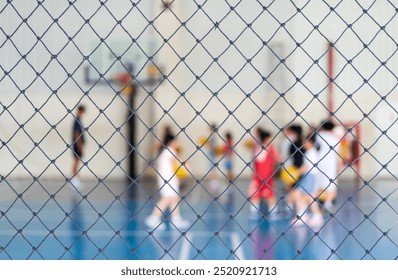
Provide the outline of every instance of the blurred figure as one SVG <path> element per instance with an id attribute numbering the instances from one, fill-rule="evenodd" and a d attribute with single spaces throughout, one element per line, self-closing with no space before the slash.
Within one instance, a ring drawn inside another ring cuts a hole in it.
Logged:
<path id="1" fill-rule="evenodd" d="M 220 190 L 220 195 L 225 193 L 228 195 L 227 202 L 232 202 L 233 200 L 235 183 L 234 182 L 235 177 L 234 172 L 234 165 L 233 161 L 234 157 L 234 144 L 232 135 L 229 131 L 224 134 L 223 144 L 217 148 L 217 154 L 221 154 L 221 161 L 223 165 L 224 176 L 227 180 L 225 187 Z"/>
<path id="2" fill-rule="evenodd" d="M 254 135 L 252 135 L 250 134 L 252 138 L 245 141 L 244 144 L 245 148 L 247 148 L 251 150 L 252 160 L 252 165 L 251 167 L 254 172 L 255 165 L 254 167 L 254 164 L 255 160 L 258 154 L 257 153 L 261 151 L 261 146 L 262 146 L 260 138 L 260 135 L 263 130 L 262 128 L 258 127 L 255 128 Z"/>
<path id="3" fill-rule="evenodd" d="M 149 149 L 149 152 L 151 156 L 152 161 L 154 161 L 157 157 L 162 149 L 163 149 L 163 145 L 162 141 L 164 140 L 166 135 L 170 134 L 174 134 L 172 130 L 171 126 L 167 125 L 162 128 L 161 132 L 153 134 L 154 138 L 153 142 Z M 149 176 L 153 176 L 157 174 L 156 170 L 155 170 L 153 164 L 150 168 L 148 165 L 147 171 L 146 171 Z"/>
<path id="4" fill-rule="evenodd" d="M 294 133 L 289 129 L 291 127 L 286 127 L 283 132 L 284 138 L 281 143 L 280 147 L 280 151 L 281 159 L 283 160 L 285 167 L 288 167 L 293 165 L 293 160 L 290 153 L 290 148 L 293 142 L 294 143 L 296 141 L 296 137 Z"/>
<path id="5" fill-rule="evenodd" d="M 260 127 L 257 127 L 254 132 L 254 135 L 249 134 L 252 138 L 245 141 L 244 144 L 245 148 L 251 149 L 253 160 L 256 156 L 256 152 L 260 149 L 257 148 L 261 147 L 261 142 L 259 137 L 262 130 Z"/>
<path id="6" fill-rule="evenodd" d="M 72 176 L 71 183 L 73 187 L 78 189 L 82 186 L 80 180 L 78 177 L 78 168 L 82 158 L 84 154 L 85 138 L 84 128 L 81 120 L 86 111 L 85 106 L 79 105 L 77 109 L 76 116 L 73 124 L 72 133 L 72 147 L 73 155 L 72 172 Z"/>
<path id="7" fill-rule="evenodd" d="M 152 229 L 164 229 L 165 227 L 162 217 L 167 209 L 169 209 L 171 213 L 171 223 L 178 229 L 186 228 L 188 226 L 188 222 L 182 219 L 180 214 L 179 203 L 181 199 L 180 196 L 180 182 L 175 173 L 175 166 L 180 164 L 176 157 L 178 144 L 173 134 L 166 134 L 163 140 L 163 148 L 160 152 L 157 171 L 158 173 L 158 182 L 161 198 L 157 203 L 152 213 L 145 221 L 147 226 Z"/>
<path id="8" fill-rule="evenodd" d="M 185 189 L 186 191 L 187 185 L 187 181 L 190 177 L 190 173 L 191 167 L 188 163 L 189 162 L 185 162 L 185 165 L 181 165 L 179 161 L 177 161 L 177 165 L 175 162 L 173 169 L 174 168 L 175 175 L 180 181 L 180 192 L 184 192 Z M 184 150 L 181 144 L 179 143 L 176 148 L 177 158 L 181 160 L 183 157 Z"/>
<path id="9" fill-rule="evenodd" d="M 217 136 L 216 127 L 215 123 L 210 126 L 210 134 L 206 142 L 207 152 L 206 154 L 210 163 L 209 180 L 210 178 L 209 187 L 212 192 L 216 191 L 219 187 L 219 182 L 217 172 L 218 174 L 217 169 L 218 169 L 216 165 L 217 161 L 216 157 L 217 155 L 217 143 L 216 138 Z"/>
<path id="10" fill-rule="evenodd" d="M 282 152 L 285 168 L 282 172 L 281 177 L 285 185 L 285 191 L 287 195 L 288 211 L 292 211 L 294 202 L 294 188 L 299 178 L 299 174 L 298 169 L 302 167 L 304 160 L 304 149 L 302 146 L 302 127 L 299 125 L 289 125 L 285 130 L 286 139 L 283 144 Z"/>
<path id="11" fill-rule="evenodd" d="M 162 142 L 166 135 L 173 134 L 173 132 L 171 126 L 168 126 L 168 125 L 164 127 L 162 133 L 160 137 L 160 139 L 156 139 L 155 140 L 152 146 L 152 149 L 153 153 L 156 153 L 160 151 L 163 147 Z M 156 138 L 156 136 L 154 137 Z"/>
<path id="12" fill-rule="evenodd" d="M 162 133 L 160 137 L 160 140 L 158 139 L 153 143 L 152 148 L 152 154 L 159 154 L 163 148 L 163 143 L 162 145 L 163 138 L 164 140 L 167 135 L 175 135 L 171 127 L 172 126 L 165 126 Z M 180 180 L 180 189 L 187 178 L 189 174 L 187 167 L 189 167 L 187 163 L 185 167 L 180 165 L 179 161 L 178 164 L 174 164 L 174 170 L 176 175 Z M 180 144 L 178 145 L 177 145 L 175 149 L 177 158 L 181 158 L 183 153 L 183 148 Z"/>
<path id="13" fill-rule="evenodd" d="M 305 225 L 317 227 L 323 224 L 324 220 L 317 201 L 313 201 L 315 197 L 317 197 L 316 181 L 319 171 L 315 165 L 318 164 L 319 158 L 318 148 L 315 139 L 316 139 L 315 134 L 310 134 L 304 144 L 305 152 L 304 162 L 303 166 L 298 170 L 301 175 L 296 190 L 293 195 L 294 201 L 295 202 L 297 215 L 300 216 L 300 219 L 293 219 L 291 223 L 295 226 Z M 308 212 L 311 208 L 311 214 Z"/>
<path id="14" fill-rule="evenodd" d="M 259 218 L 260 205 L 261 199 L 264 199 L 267 203 L 270 214 L 276 206 L 276 202 L 274 186 L 274 175 L 276 167 L 280 161 L 280 157 L 275 147 L 271 143 L 271 135 L 268 131 L 262 130 L 260 133 L 260 140 L 262 145 L 256 153 L 256 157 L 254 161 L 254 173 L 249 188 L 249 192 L 248 194 L 251 200 L 250 211 L 251 218 L 255 219 Z"/>
<path id="15" fill-rule="evenodd" d="M 339 154 L 338 156 L 340 142 L 338 137 L 335 135 L 334 130 L 335 126 L 334 123 L 328 120 L 322 123 L 316 141 L 319 146 L 319 162 L 318 166 L 319 170 L 317 182 L 317 185 L 319 189 L 319 194 L 325 192 L 326 195 L 324 204 L 324 208 L 328 211 L 332 211 L 333 207 L 333 203 L 336 198 L 337 194 L 337 187 L 336 183 L 338 172 Z"/>
<path id="16" fill-rule="evenodd" d="M 233 166 L 234 168 L 233 161 L 233 157 L 234 151 L 233 149 L 234 145 L 232 135 L 229 131 L 225 135 L 225 142 L 223 145 L 222 150 L 225 156 L 224 157 L 224 168 L 225 168 L 228 181 L 232 181 L 234 179 Z"/>

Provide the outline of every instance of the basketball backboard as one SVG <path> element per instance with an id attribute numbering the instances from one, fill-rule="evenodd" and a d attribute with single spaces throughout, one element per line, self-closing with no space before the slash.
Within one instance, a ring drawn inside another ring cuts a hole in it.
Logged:
<path id="1" fill-rule="evenodd" d="M 89 58 L 84 70 L 84 81 L 88 84 L 98 84 L 111 83 L 115 82 L 115 77 L 121 73 L 129 73 L 138 80 L 144 81 L 149 79 L 151 74 L 151 70 L 154 64 L 158 65 L 159 61 L 158 55 L 155 54 L 158 47 L 155 40 L 150 39 L 137 41 L 130 39 L 123 39 L 119 39 L 105 40 L 104 42 L 92 41 L 89 45 Z"/>

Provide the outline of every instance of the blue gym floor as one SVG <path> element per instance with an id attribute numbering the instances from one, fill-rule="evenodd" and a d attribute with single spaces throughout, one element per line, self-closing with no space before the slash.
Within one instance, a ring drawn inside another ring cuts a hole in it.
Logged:
<path id="1" fill-rule="evenodd" d="M 261 220 L 252 222 L 249 217 L 249 208 L 245 197 L 248 181 L 240 181 L 229 191 L 223 193 L 215 200 L 205 187 L 188 181 L 183 191 L 184 199 L 181 204 L 182 216 L 191 222 L 192 226 L 185 232 L 180 232 L 168 223 L 167 230 L 156 230 L 152 232 L 145 227 L 144 221 L 154 206 L 156 187 L 153 182 L 142 182 L 138 185 L 128 186 L 122 182 L 85 182 L 85 188 L 80 192 L 70 188 L 69 183 L 53 181 L 9 181 L 3 180 L 0 185 L 0 259 L 131 259 L 135 260 L 160 259 L 360 259 L 398 259 L 398 194 L 395 182 L 377 181 L 357 187 L 352 183 L 341 182 L 335 217 L 325 216 L 327 223 L 318 232 L 306 226 L 300 227 L 290 227 L 290 220 L 283 217 L 276 221 Z"/>

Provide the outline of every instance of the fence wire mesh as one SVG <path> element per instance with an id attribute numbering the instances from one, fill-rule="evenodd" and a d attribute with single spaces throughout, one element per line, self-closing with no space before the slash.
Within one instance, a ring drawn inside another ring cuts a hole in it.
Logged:
<path id="1" fill-rule="evenodd" d="M 393 1 L 231 0 L 149 0 L 112 0 L 36 1 L 9 0 L 0 2 L 0 140 L 0 259 L 394 259 L 398 258 L 397 159 L 397 64 L 398 6 Z"/>

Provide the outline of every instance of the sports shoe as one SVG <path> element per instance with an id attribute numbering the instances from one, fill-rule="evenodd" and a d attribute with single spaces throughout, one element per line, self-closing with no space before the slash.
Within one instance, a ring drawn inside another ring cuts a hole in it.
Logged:
<path id="1" fill-rule="evenodd" d="M 188 228 L 190 225 L 190 224 L 187 220 L 183 219 L 180 217 L 173 217 L 171 220 L 171 224 L 175 226 L 176 228 L 181 230 L 184 229 Z"/>
<path id="2" fill-rule="evenodd" d="M 147 227 L 153 230 L 153 229 L 157 229 L 161 230 L 165 229 L 165 225 L 160 218 L 158 218 L 152 215 L 150 215 L 150 216 L 146 218 L 145 223 Z"/>

